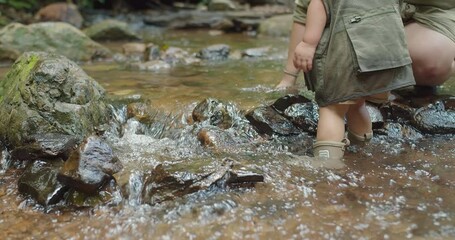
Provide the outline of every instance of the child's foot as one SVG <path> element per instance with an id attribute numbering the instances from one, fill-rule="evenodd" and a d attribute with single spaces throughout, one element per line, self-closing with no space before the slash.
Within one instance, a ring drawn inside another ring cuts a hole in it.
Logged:
<path id="1" fill-rule="evenodd" d="M 369 142 L 372 138 L 373 136 L 373 132 L 369 132 L 362 135 L 353 132 L 349 129 L 347 129 L 347 137 L 352 144 L 357 145 L 364 145 Z"/>

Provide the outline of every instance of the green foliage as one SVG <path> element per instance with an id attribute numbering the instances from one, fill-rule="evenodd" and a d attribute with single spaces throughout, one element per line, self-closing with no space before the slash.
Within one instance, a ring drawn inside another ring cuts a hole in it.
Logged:
<path id="1" fill-rule="evenodd" d="M 15 9 L 22 10 L 29 10 L 34 8 L 38 5 L 38 1 L 36 0 L 0 0 L 0 4 L 3 4 L 7 6 L 11 7 Z"/>
<path id="2" fill-rule="evenodd" d="M 4 5 L 10 7 L 11 7 L 17 10 L 36 10 L 48 4 L 56 2 L 64 2 L 65 0 L 0 0 L 0 5 Z M 93 8 L 95 3 L 99 3 L 103 4 L 108 0 L 66 0 L 68 2 L 72 2 L 78 5 L 78 7 L 83 8 Z"/>

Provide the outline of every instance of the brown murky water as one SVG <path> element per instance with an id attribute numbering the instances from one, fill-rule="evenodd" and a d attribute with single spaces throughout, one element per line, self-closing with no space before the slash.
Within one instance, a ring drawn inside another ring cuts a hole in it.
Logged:
<path id="1" fill-rule="evenodd" d="M 8 165 L 4 157 L 0 162 L 0 239 L 455 239 L 455 149 L 453 145 L 454 136 L 436 136 L 413 142 L 386 143 L 379 137 L 374 139 L 370 146 L 356 153 L 351 151 L 346 154 L 345 167 L 337 170 L 313 167 L 310 158 L 301 154 L 291 153 L 286 146 L 271 148 L 265 143 L 220 153 L 196 147 L 189 142 L 141 136 L 130 133 L 112 141 L 113 147 L 125 166 L 125 171 L 140 172 L 153 162 L 163 159 L 179 161 L 197 159 L 201 154 L 208 158 L 218 159 L 228 157 L 240 162 L 254 163 L 264 172 L 265 182 L 253 188 L 223 190 L 212 192 L 195 193 L 174 201 L 152 206 L 139 203 L 132 198 L 124 199 L 118 205 L 97 207 L 93 209 L 43 209 L 17 193 L 16 181 L 21 171 L 13 169 L 5 170 L 4 166 Z M 131 97 L 138 96 L 150 100 L 152 105 L 166 112 L 178 113 L 188 111 L 193 105 L 208 96 L 235 103 L 241 110 L 269 103 L 284 94 L 273 90 L 280 77 L 286 50 L 287 39 L 273 39 L 253 38 L 242 35 L 229 35 L 212 37 L 203 32 L 192 33 L 178 32 L 162 37 L 168 45 L 186 48 L 192 51 L 213 43 L 227 43 L 234 49 L 241 49 L 272 46 L 270 59 L 250 60 L 232 60 L 195 67 L 178 67 L 168 72 L 150 72 L 128 71 L 117 65 L 101 63 L 82 67 L 104 87 L 111 96 Z M 451 80 L 441 88 L 440 92 L 455 94 L 455 81 Z M 7 69 L 1 67 L 0 74 L 4 75 Z M 119 45 L 111 44 L 112 49 L 117 49 Z"/>

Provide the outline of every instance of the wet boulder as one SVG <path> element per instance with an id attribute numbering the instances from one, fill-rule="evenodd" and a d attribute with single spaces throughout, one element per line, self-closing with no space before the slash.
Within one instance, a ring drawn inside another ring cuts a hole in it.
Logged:
<path id="1" fill-rule="evenodd" d="M 77 28 L 81 27 L 83 22 L 83 18 L 75 4 L 69 3 L 59 2 L 61 3 L 53 3 L 46 6 L 42 8 L 35 14 L 35 18 L 37 21 L 46 22 L 46 21 L 51 22 L 65 22 L 71 24 Z"/>
<path id="2" fill-rule="evenodd" d="M 101 41 L 110 40 L 117 40 L 115 41 L 124 40 L 140 40 L 140 37 L 136 33 L 131 30 L 127 23 L 113 19 L 109 19 L 102 21 L 91 26 L 82 31 L 89 37 L 94 40 L 103 40 Z"/>
<path id="3" fill-rule="evenodd" d="M 311 102 L 311 100 L 301 95 L 291 94 L 289 94 L 276 100 L 271 106 L 272 107 L 278 112 L 281 114 L 283 114 L 285 110 L 289 107 L 294 104 L 298 104 L 298 103 L 302 104 L 306 103 Z"/>
<path id="4" fill-rule="evenodd" d="M 418 109 L 413 117 L 412 122 L 413 126 L 426 133 L 433 134 L 451 134 L 455 133 L 455 110 L 446 110 L 443 103 L 440 101 L 438 101 L 433 104 Z"/>
<path id="5" fill-rule="evenodd" d="M 415 110 L 415 109 L 408 105 L 408 104 L 397 101 L 391 101 L 379 107 L 379 109 L 386 120 L 390 121 L 399 122 L 410 122 L 413 117 Z"/>
<path id="6" fill-rule="evenodd" d="M 90 194 L 95 193 L 112 179 L 114 174 L 120 171 L 123 167 L 118 158 L 114 155 L 112 150 L 108 144 L 98 137 L 92 136 L 87 138 L 83 144 L 77 149 L 71 152 L 70 158 L 66 161 L 58 175 L 57 178 L 63 185 L 68 186 L 78 191 Z"/>
<path id="7" fill-rule="evenodd" d="M 18 191 L 22 194 L 26 196 L 30 196 L 32 198 L 38 203 L 44 206 L 55 204 L 61 201 L 69 188 L 60 183 L 57 179 L 57 175 L 60 169 L 64 162 L 60 159 L 61 160 L 48 161 L 38 160 L 31 163 L 27 166 L 24 172 L 18 181 Z"/>
<path id="8" fill-rule="evenodd" d="M 0 29 L 0 60 L 16 60 L 22 53 L 30 51 L 45 51 L 51 53 L 61 54 L 74 61 L 87 61 L 100 58 L 107 58 L 111 56 L 111 52 L 105 47 L 93 41 L 78 29 L 68 23 L 58 22 L 44 22 L 35 24 L 25 25 L 18 23 L 13 23 Z"/>
<path id="9" fill-rule="evenodd" d="M 245 116 L 259 134 L 274 135 L 272 134 L 285 135 L 298 135 L 301 131 L 295 126 L 294 126 L 292 122 L 285 117 L 281 115 L 273 108 L 269 106 L 264 106 L 262 107 L 258 107 L 247 112 Z"/>
<path id="10" fill-rule="evenodd" d="M 224 60 L 228 59 L 230 51 L 230 47 L 228 45 L 224 44 L 217 44 L 206 47 L 198 52 L 197 57 L 202 59 L 205 60 Z"/>
<path id="11" fill-rule="evenodd" d="M 423 136 L 421 132 L 414 127 L 408 124 L 405 124 L 397 122 L 386 122 L 383 127 L 375 130 L 375 133 L 379 133 L 380 134 L 385 135 L 393 139 L 404 139 L 414 141 L 421 139 L 422 139 Z"/>
<path id="12" fill-rule="evenodd" d="M 315 134 L 317 130 L 317 127 L 319 115 L 318 113 L 319 109 L 318 105 L 314 102 L 307 102 L 305 103 L 298 103 L 294 104 L 287 108 L 284 112 L 284 116 L 290 120 L 295 126 L 307 132 Z"/>
<path id="13" fill-rule="evenodd" d="M 60 159 L 66 160 L 69 156 L 70 151 L 77 145 L 78 141 L 74 136 L 62 134 L 54 133 L 48 133 L 46 134 L 37 134 L 30 137 L 30 139 L 27 139 L 23 145 L 15 148 L 11 152 L 11 159 L 14 160 L 27 161 L 31 161 L 39 159 L 46 159 L 50 160 L 59 158 Z"/>
<path id="14" fill-rule="evenodd" d="M 22 55 L 14 64 L 4 80 L 0 81 L 0 126 L 0 139 L 11 146 L 19 146 L 32 136 L 36 134 L 57 133 L 75 136 L 80 141 L 92 133 L 94 128 L 108 121 L 110 112 L 104 101 L 105 91 L 99 84 L 90 77 L 75 63 L 62 56 L 41 52 L 29 52 Z"/>

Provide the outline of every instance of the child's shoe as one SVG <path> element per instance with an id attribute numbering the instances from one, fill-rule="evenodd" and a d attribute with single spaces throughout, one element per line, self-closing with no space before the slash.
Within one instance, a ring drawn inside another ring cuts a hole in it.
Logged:
<path id="1" fill-rule="evenodd" d="M 373 132 L 366 133 L 362 136 L 363 135 L 359 135 L 353 132 L 349 129 L 347 129 L 347 137 L 352 144 L 357 145 L 364 145 L 369 142 L 372 138 L 373 136 Z"/>
<path id="2" fill-rule="evenodd" d="M 341 160 L 343 158 L 346 147 L 349 146 L 349 141 L 348 139 L 344 139 L 340 142 L 332 141 L 316 141 L 313 146 L 313 153 L 316 158 L 323 159 Z"/>

